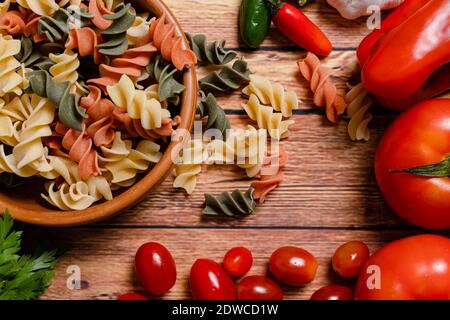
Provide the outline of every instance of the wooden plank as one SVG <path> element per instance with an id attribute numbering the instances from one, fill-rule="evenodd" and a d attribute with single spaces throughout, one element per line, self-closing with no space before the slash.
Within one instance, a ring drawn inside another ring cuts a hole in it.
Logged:
<path id="1" fill-rule="evenodd" d="M 399 221 L 387 210 L 374 180 L 373 171 L 373 155 L 378 138 L 390 121 L 390 117 L 376 117 L 372 131 L 372 140 L 367 143 L 356 143 L 349 140 L 344 119 L 338 126 L 329 125 L 319 114 L 306 116 L 294 116 L 296 123 L 292 128 L 291 135 L 284 143 L 288 152 L 289 160 L 285 170 L 285 181 L 269 197 L 265 204 L 258 207 L 254 214 L 243 220 L 229 219 L 201 219 L 201 212 L 205 192 L 216 194 L 237 188 L 246 189 L 250 185 L 250 181 L 242 170 L 234 166 L 224 165 L 204 166 L 204 171 L 199 176 L 196 190 L 189 196 L 182 190 L 172 188 L 173 178 L 169 178 L 137 206 L 126 211 L 119 216 L 104 222 L 104 225 L 116 224 L 127 225 L 191 226 L 196 225 L 206 226 L 215 225 L 276 226 L 359 226 L 394 225 Z M 244 116 L 229 115 L 233 127 L 248 125 L 248 119 Z"/>
<path id="2" fill-rule="evenodd" d="M 229 47 L 237 48 L 245 46 L 239 40 L 238 22 L 239 8 L 240 0 L 229 0 L 225 1 L 217 0 L 210 0 L 206 1 L 192 0 L 183 1 L 173 0 L 166 0 L 167 4 L 177 17 L 186 32 L 195 33 L 202 33 L 207 35 L 213 40 L 222 39 L 226 39 Z M 303 8 L 302 11 L 325 32 L 335 47 L 340 48 L 356 47 L 360 42 L 364 36 L 370 32 L 366 24 L 366 20 L 362 18 L 355 21 L 346 20 L 339 15 L 336 10 L 325 3 L 312 3 Z M 268 37 L 261 46 L 270 48 L 292 46 L 291 42 L 285 38 L 273 25 Z M 195 17 L 201 17 L 201 19 L 193 18 Z"/>
<path id="3" fill-rule="evenodd" d="M 107 229 L 40 230 L 28 231 L 30 237 L 52 238 L 62 243 L 68 243 L 74 247 L 62 257 L 56 267 L 56 275 L 52 285 L 45 294 L 44 299 L 114 299 L 117 295 L 128 292 L 142 292 L 134 273 L 134 255 L 138 247 L 146 241 L 155 241 L 163 243 L 172 253 L 176 261 L 178 274 L 176 285 L 163 299 L 189 299 L 188 279 L 190 267 L 197 258 L 209 258 L 219 262 L 227 250 L 234 246 L 245 246 L 252 250 L 254 257 L 254 265 L 249 274 L 266 274 L 268 260 L 272 252 L 280 246 L 291 245 L 302 247 L 314 254 L 320 263 L 316 279 L 309 285 L 298 288 L 285 288 L 285 299 L 308 299 L 315 290 L 324 285 L 331 283 L 340 283 L 352 286 L 352 282 L 339 280 L 330 269 L 329 261 L 335 249 L 344 242 L 357 239 L 366 242 L 373 251 L 384 243 L 418 232 L 399 232 L 385 231 L 381 232 L 337 230 L 259 230 L 247 229 L 243 230 L 193 229 Z M 69 265 L 78 265 L 81 270 L 82 290 L 68 290 L 66 284 L 68 276 L 66 270 Z"/>

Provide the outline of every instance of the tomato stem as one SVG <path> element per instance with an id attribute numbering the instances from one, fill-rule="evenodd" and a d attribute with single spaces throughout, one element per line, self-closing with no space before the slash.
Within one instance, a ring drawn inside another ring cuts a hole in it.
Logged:
<path id="1" fill-rule="evenodd" d="M 433 164 L 420 166 L 401 170 L 390 170 L 391 173 L 407 173 L 412 174 L 429 177 L 450 177 L 450 155 L 440 162 Z"/>

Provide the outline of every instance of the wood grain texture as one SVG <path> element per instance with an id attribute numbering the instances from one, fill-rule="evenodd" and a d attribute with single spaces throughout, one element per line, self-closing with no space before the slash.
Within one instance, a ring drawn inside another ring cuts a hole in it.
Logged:
<path id="1" fill-rule="evenodd" d="M 35 242 L 49 241 L 54 244 L 66 243 L 73 247 L 60 260 L 56 268 L 56 277 L 43 299 L 112 299 L 124 292 L 142 292 L 133 271 L 134 254 L 140 245 L 148 241 L 159 241 L 171 250 L 177 263 L 178 279 L 176 286 L 164 298 L 171 299 L 190 298 L 187 281 L 190 268 L 196 258 L 210 258 L 220 262 L 225 252 L 234 245 L 246 246 L 253 251 L 255 262 L 250 274 L 266 274 L 269 255 L 279 246 L 294 245 L 308 249 L 318 258 L 320 265 L 318 274 L 313 284 L 300 288 L 284 288 L 287 299 L 308 299 L 315 289 L 329 283 L 341 283 L 352 286 L 352 282 L 342 282 L 329 269 L 330 256 L 339 245 L 348 240 L 363 240 L 374 250 L 389 241 L 420 232 L 402 222 L 390 210 L 384 201 L 375 183 L 373 171 L 373 160 L 377 142 L 393 119 L 393 115 L 377 107 L 373 112 L 377 115 L 371 124 L 372 141 L 365 143 L 353 143 L 348 138 L 345 118 L 336 127 L 324 120 L 323 111 L 313 108 L 308 84 L 298 75 L 296 61 L 305 55 L 304 50 L 294 47 L 273 27 L 261 50 L 248 50 L 239 41 L 237 25 L 240 0 L 166 0 L 168 6 L 172 9 L 187 32 L 206 34 L 210 40 L 227 39 L 227 46 L 246 58 L 252 70 L 295 91 L 302 101 L 289 138 L 285 142 L 290 160 L 284 170 L 286 178 L 282 185 L 272 193 L 266 203 L 258 207 L 254 214 L 244 220 L 214 219 L 202 219 L 201 212 L 204 192 L 217 193 L 236 188 L 247 188 L 250 183 L 241 170 L 231 166 L 208 166 L 200 177 L 194 195 L 188 196 L 181 190 L 173 190 L 171 177 L 151 192 L 143 202 L 116 217 L 89 227 L 64 230 L 53 230 L 29 227 L 25 234 Z M 363 19 L 352 21 L 344 20 L 326 3 L 313 3 L 302 10 L 323 29 L 333 42 L 335 49 L 323 63 L 332 70 L 332 79 L 342 95 L 348 81 L 357 81 L 358 73 L 354 50 L 362 38 L 369 32 Z M 218 95 L 218 100 L 228 113 L 232 126 L 244 126 L 250 123 L 239 105 L 245 100 L 238 91 L 230 95 Z M 70 264 L 81 267 L 82 290 L 68 290 L 66 284 L 68 275 L 65 271 Z M 200 70 L 201 75 L 210 70 Z"/>

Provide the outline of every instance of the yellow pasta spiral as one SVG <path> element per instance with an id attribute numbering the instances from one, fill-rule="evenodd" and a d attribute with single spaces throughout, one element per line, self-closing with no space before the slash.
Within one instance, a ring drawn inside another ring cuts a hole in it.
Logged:
<path id="1" fill-rule="evenodd" d="M 56 63 L 49 68 L 50 73 L 53 77 L 53 81 L 57 83 L 68 82 L 72 84 L 76 82 L 78 78 L 78 74 L 77 69 L 79 68 L 80 64 L 77 54 L 70 50 L 66 49 L 63 53 L 59 54 L 49 54 L 50 60 Z"/>
<path id="2" fill-rule="evenodd" d="M 32 10 L 35 13 L 41 16 L 48 16 L 52 15 L 55 11 L 59 9 L 59 5 L 53 0 L 16 0 L 17 3 L 24 8 Z"/>
<path id="3" fill-rule="evenodd" d="M 246 104 L 242 104 L 242 106 L 251 120 L 256 121 L 259 127 L 260 128 L 267 129 L 270 136 L 273 138 L 278 140 L 289 135 L 288 127 L 296 121 L 292 120 L 282 120 L 282 113 L 274 113 L 273 108 L 267 106 L 261 105 L 256 95 L 250 94 L 249 100 Z"/>
<path id="4" fill-rule="evenodd" d="M 175 173 L 176 178 L 173 183 L 173 187 L 178 188 L 183 188 L 189 195 L 194 191 L 197 181 L 197 176 L 201 171 L 202 163 L 207 159 L 208 155 L 202 140 L 198 139 L 190 139 L 183 148 L 181 156 L 177 159 L 176 158 Z"/>
<path id="5" fill-rule="evenodd" d="M 161 104 L 158 100 L 153 98 L 149 99 L 145 91 L 135 89 L 133 82 L 127 75 L 123 75 L 118 83 L 107 87 L 107 91 L 113 103 L 122 108 L 126 109 L 131 119 L 140 119 L 143 128 L 147 130 L 160 128 L 162 124 L 162 120 L 170 117 L 170 112 L 167 110 L 162 108 Z"/>
<path id="6" fill-rule="evenodd" d="M 43 154 L 44 147 L 41 140 L 42 137 L 50 136 L 52 132 L 50 125 L 54 118 L 55 112 L 55 106 L 46 98 L 39 97 L 35 94 L 26 94 L 22 96 L 26 99 L 29 99 L 28 103 L 34 108 L 28 118 L 22 123 L 22 127 L 18 136 L 18 144 L 13 149 L 13 154 L 17 162 L 17 166 L 19 169 L 25 166 L 32 165 L 34 161 L 40 158 Z"/>
<path id="7" fill-rule="evenodd" d="M 248 176 L 253 177 L 258 174 L 262 166 L 266 150 L 267 135 L 267 131 L 261 129 L 259 130 L 249 125 L 246 130 L 240 129 L 232 130 L 229 135 L 226 141 L 218 140 L 213 140 L 206 146 L 209 154 L 208 163 L 225 164 L 235 163 L 241 168 L 245 169 Z"/>
<path id="8" fill-rule="evenodd" d="M 273 107 L 275 111 L 280 111 L 284 117 L 292 117 L 292 110 L 298 109 L 299 105 L 299 101 L 297 96 L 295 92 L 291 91 L 286 91 L 282 85 L 278 83 L 272 82 L 266 78 L 262 76 L 254 75 L 250 75 L 250 82 L 248 86 L 243 89 L 243 93 L 248 96 L 252 94 L 256 95 L 262 104 L 269 105 Z"/>
<path id="9" fill-rule="evenodd" d="M 18 54 L 20 50 L 20 40 L 15 40 L 8 36 L 2 36 L 0 33 L 0 98 L 11 92 L 15 93 L 19 96 L 22 92 L 22 86 L 24 82 L 22 75 L 21 75 L 15 71 L 22 65 L 15 59 L 14 55 Z"/>
<path id="10" fill-rule="evenodd" d="M 159 151 L 161 146 L 151 141 L 143 140 L 139 142 L 136 148 L 131 150 L 128 156 L 118 161 L 107 163 L 104 166 L 109 172 L 111 176 L 111 184 L 118 186 L 125 187 L 131 186 L 135 181 L 137 173 L 142 172 L 148 169 L 151 163 L 157 163 L 160 159 L 162 155 Z"/>
<path id="11" fill-rule="evenodd" d="M 347 112 L 348 116 L 350 117 L 350 121 L 348 125 L 348 131 L 350 138 L 354 141 L 359 140 L 363 140 L 368 141 L 370 138 L 370 131 L 368 127 L 369 122 L 372 120 L 373 116 L 369 111 L 369 110 L 373 103 L 368 91 L 364 87 L 362 83 L 360 83 L 354 87 L 350 87 L 350 91 L 345 95 L 345 100 L 348 105 Z"/>

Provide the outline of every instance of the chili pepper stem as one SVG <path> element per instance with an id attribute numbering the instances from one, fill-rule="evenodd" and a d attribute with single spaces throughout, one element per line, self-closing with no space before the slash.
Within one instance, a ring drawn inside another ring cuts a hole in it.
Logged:
<path id="1" fill-rule="evenodd" d="M 272 16 L 273 15 L 276 15 L 277 13 L 281 8 L 284 4 L 284 2 L 280 2 L 272 0 L 265 0 L 271 11 Z"/>
<path id="2" fill-rule="evenodd" d="M 391 173 L 407 173 L 421 176 L 432 177 L 450 177 L 450 156 L 448 156 L 440 162 L 433 164 L 421 166 L 400 170 L 390 170 Z"/>

